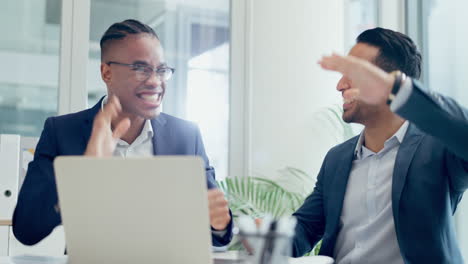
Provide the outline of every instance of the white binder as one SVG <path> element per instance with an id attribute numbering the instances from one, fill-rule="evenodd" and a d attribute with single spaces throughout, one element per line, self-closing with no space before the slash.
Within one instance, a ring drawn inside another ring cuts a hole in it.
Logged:
<path id="1" fill-rule="evenodd" d="M 33 160 L 35 149 L 39 138 L 35 137 L 24 137 L 22 136 L 20 140 L 20 146 L 19 171 L 18 186 L 18 190 L 20 190 L 25 178 L 29 163 Z"/>
<path id="2" fill-rule="evenodd" d="M 11 220 L 18 196 L 18 186 L 20 162 L 20 135 L 12 135 L 2 134 L 0 137 L 0 219 L 5 220 Z"/>

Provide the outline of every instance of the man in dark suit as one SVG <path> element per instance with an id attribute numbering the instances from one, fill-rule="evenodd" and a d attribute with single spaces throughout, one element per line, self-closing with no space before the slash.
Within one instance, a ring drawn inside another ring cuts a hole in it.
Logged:
<path id="1" fill-rule="evenodd" d="M 357 39 L 357 43 L 346 57 L 336 55 L 323 57 L 319 63 L 325 69 L 340 72 L 343 76 L 337 86 L 344 99 L 343 116 L 344 121 L 363 124 L 365 128 L 361 134 L 331 149 L 324 159 L 314 191 L 295 214 L 298 221 L 293 247 L 294 256 L 300 256 L 309 251 L 322 238 L 321 254 L 331 256 L 339 263 L 464 263 L 456 239 L 453 215 L 468 185 L 468 110 L 449 98 L 424 90 L 419 81 L 421 57 L 414 44 L 407 36 L 387 29 L 376 28 L 363 32 Z"/>
<path id="2" fill-rule="evenodd" d="M 55 227 L 61 224 L 61 219 L 53 167 L 55 157 L 64 155 L 117 156 L 121 157 L 163 155 L 198 155 L 204 159 L 206 170 L 210 218 L 213 245 L 218 246 L 226 245 L 232 238 L 232 219 L 227 203 L 222 192 L 217 187 L 213 168 L 209 164 L 199 130 L 196 125 L 160 112 L 161 104 L 166 88 L 166 82 L 175 71 L 165 63 L 163 50 L 156 34 L 150 27 L 135 20 L 128 20 L 113 24 L 101 37 L 101 76 L 107 87 L 108 95 L 92 108 L 80 112 L 62 116 L 48 118 L 36 149 L 34 159 L 29 165 L 26 177 L 20 192 L 13 218 L 13 231 L 17 239 L 26 245 L 34 245 L 50 234 Z M 188 214 L 187 222 L 191 221 Z"/>

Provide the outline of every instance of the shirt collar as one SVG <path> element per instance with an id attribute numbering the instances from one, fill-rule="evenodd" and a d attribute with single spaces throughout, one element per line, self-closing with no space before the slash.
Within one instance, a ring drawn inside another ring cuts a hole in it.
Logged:
<path id="1" fill-rule="evenodd" d="M 146 119 L 145 122 L 144 126 L 141 132 L 140 136 L 145 135 L 147 135 L 146 139 L 151 139 L 153 136 L 153 129 L 151 123 L 152 122 L 148 119 Z"/>
<path id="2" fill-rule="evenodd" d="M 409 121 L 405 121 L 398 131 L 393 135 L 396 137 L 400 144 L 403 142 L 404 138 L 405 135 L 408 129 L 409 123 Z"/>
<path id="3" fill-rule="evenodd" d="M 360 135 L 354 152 L 356 160 L 357 159 L 362 159 L 373 154 L 374 153 L 363 146 L 364 140 L 364 130 L 363 130 Z M 385 146 L 389 142 L 395 139 L 396 139 L 399 144 L 401 144 L 408 129 L 409 123 L 408 121 L 405 121 L 395 134 L 385 141 Z"/>
<path id="4" fill-rule="evenodd" d="M 108 95 L 105 95 L 102 101 L 101 102 L 101 112 L 104 108 L 104 107 L 108 100 Z"/>

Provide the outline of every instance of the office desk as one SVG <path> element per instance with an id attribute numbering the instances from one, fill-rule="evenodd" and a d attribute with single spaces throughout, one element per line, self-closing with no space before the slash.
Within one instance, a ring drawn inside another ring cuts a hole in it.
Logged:
<path id="1" fill-rule="evenodd" d="M 33 256 L 16 256 L 14 257 L 0 257 L 0 264 L 67 264 L 67 256 L 55 257 Z M 291 258 L 289 262 L 291 264 L 332 264 L 333 262 L 332 258 L 321 256 L 310 256 L 312 257 L 295 258 L 297 259 Z M 226 252 L 224 253 L 214 253 L 213 256 L 218 259 L 234 259 L 238 255 L 234 252 Z"/>
<path id="2" fill-rule="evenodd" d="M 34 256 L 17 256 L 13 257 L 0 257 L 0 264 L 66 264 L 67 262 L 67 258 L 66 256 L 60 257 L 54 257 Z"/>

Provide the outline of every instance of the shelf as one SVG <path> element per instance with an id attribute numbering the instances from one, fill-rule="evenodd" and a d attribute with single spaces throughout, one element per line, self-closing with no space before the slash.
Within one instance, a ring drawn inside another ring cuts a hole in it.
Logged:
<path id="1" fill-rule="evenodd" d="M 10 226 L 12 225 L 12 221 L 10 220 L 0 220 L 0 226 Z"/>

